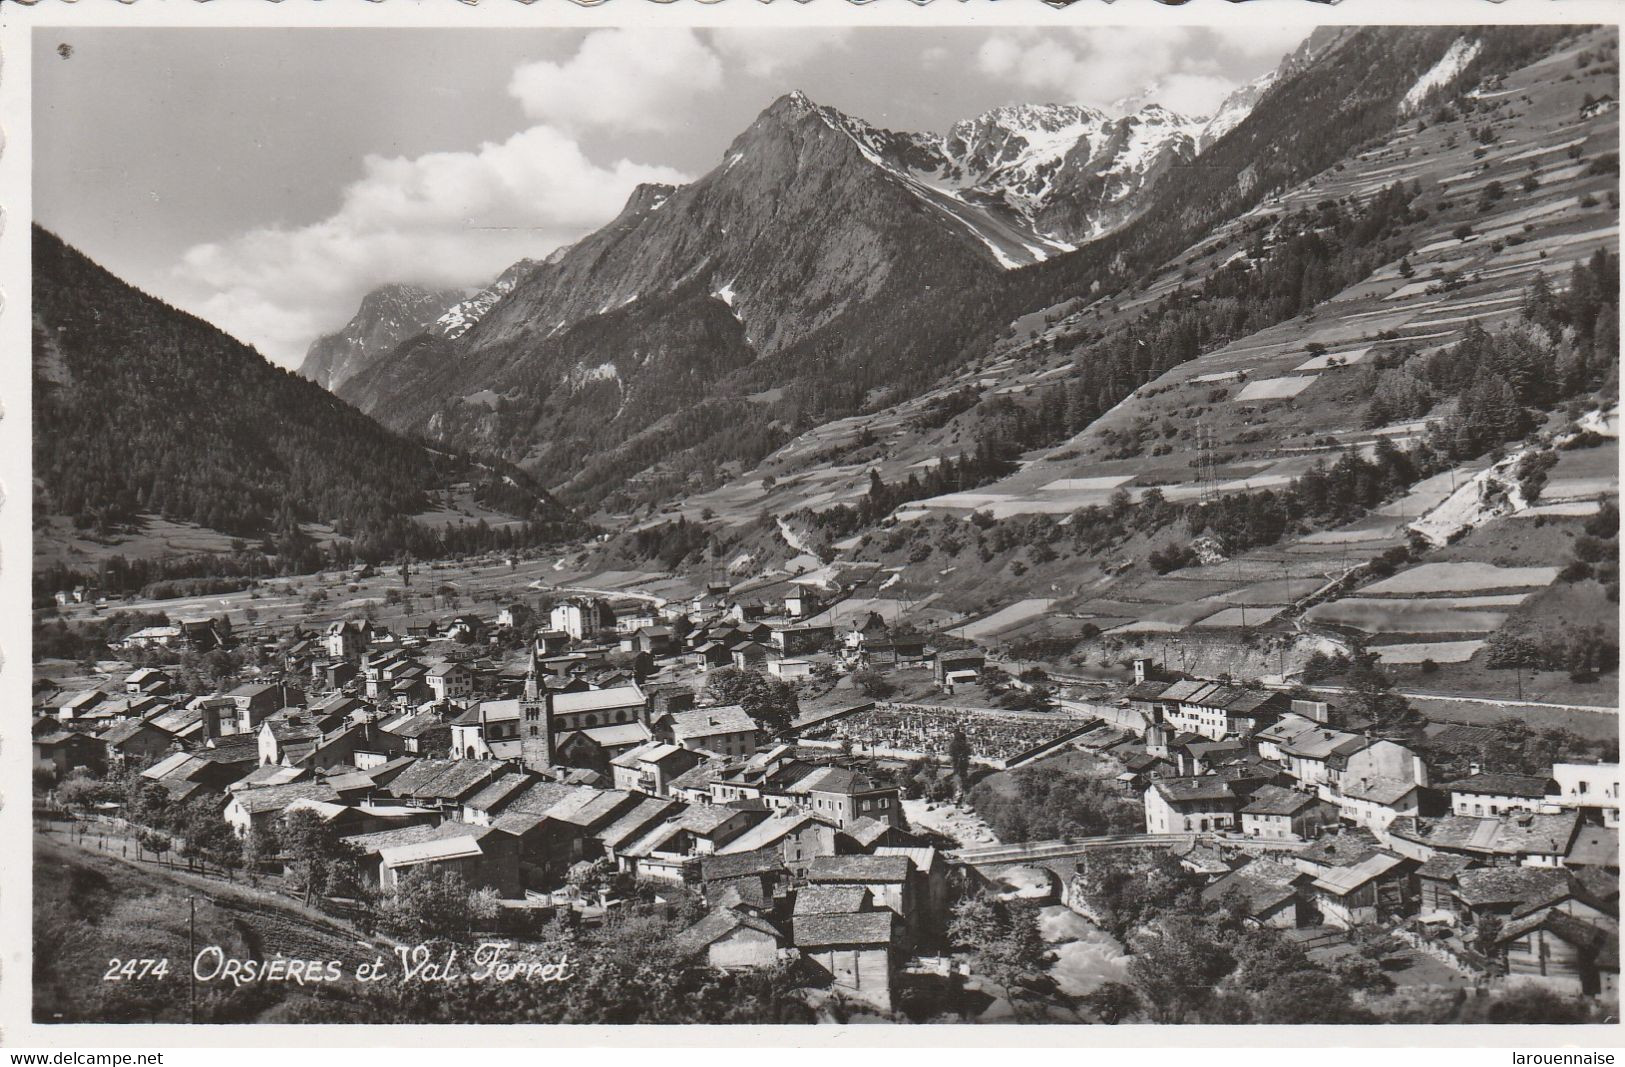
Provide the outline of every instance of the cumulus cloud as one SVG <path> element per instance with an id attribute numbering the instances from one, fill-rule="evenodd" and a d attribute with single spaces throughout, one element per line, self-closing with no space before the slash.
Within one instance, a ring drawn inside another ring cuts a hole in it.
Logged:
<path id="1" fill-rule="evenodd" d="M 595 162 L 582 147 L 582 137 L 649 133 L 678 128 L 700 99 L 722 87 L 723 61 L 695 31 L 604 29 L 587 33 L 569 58 L 525 63 L 514 71 L 508 89 L 535 126 L 469 151 L 432 152 L 412 158 L 368 156 L 361 177 L 345 188 L 338 211 L 311 226 L 261 226 L 227 240 L 191 247 L 176 269 L 175 284 L 188 306 L 285 365 L 297 365 L 311 339 L 346 322 L 366 292 L 387 281 L 456 288 L 483 285 L 519 258 L 541 256 L 586 234 L 616 215 L 637 183 L 682 183 L 690 177 L 672 168 L 629 161 Z"/>
<path id="2" fill-rule="evenodd" d="M 711 40 L 714 47 L 726 59 L 753 77 L 769 77 L 788 71 L 827 52 L 843 50 L 849 45 L 853 32 L 851 28 L 803 29 L 746 28 L 712 30 Z"/>
<path id="3" fill-rule="evenodd" d="M 657 132 L 671 128 L 685 117 L 696 100 L 722 87 L 722 60 L 691 30 L 649 29 L 603 29 L 587 34 L 575 55 L 563 61 L 536 61 L 519 66 L 514 72 L 508 88 L 530 117 L 572 130 L 596 128 L 629 133 Z"/>
<path id="4" fill-rule="evenodd" d="M 541 124 L 473 151 L 432 153 L 414 158 L 366 157 L 363 176 L 345 190 L 340 208 L 325 220 L 302 228 L 260 227 L 227 241 L 189 248 L 178 269 L 180 283 L 197 296 L 191 305 L 201 314 L 284 364 L 297 364 L 312 337 L 345 321 L 368 290 L 387 280 L 448 287 L 480 286 L 521 257 L 543 255 L 613 217 L 639 182 L 683 182 L 688 177 L 670 168 L 621 160 L 605 166 L 592 162 L 567 132 Z"/>
<path id="5" fill-rule="evenodd" d="M 1147 96 L 1178 114 L 1187 115 L 1211 115 L 1228 94 L 1236 88 L 1236 81 L 1214 74 L 1190 72 L 1167 75 Z"/>
<path id="6" fill-rule="evenodd" d="M 259 227 L 228 240 L 195 246 L 185 253 L 174 278 L 190 307 L 283 364 L 297 365 L 311 339 L 344 323 L 367 291 L 385 282 L 407 282 L 436 287 L 481 286 L 522 256 L 540 257 L 609 221 L 640 182 L 681 183 L 690 179 L 672 168 L 631 162 L 596 163 L 581 147 L 617 137 L 675 131 L 722 86 L 725 66 L 759 77 L 776 75 L 849 43 L 850 31 L 717 30 L 705 37 L 688 29 L 601 29 L 586 34 L 569 57 L 524 63 L 514 70 L 507 89 L 535 126 L 472 151 L 438 152 L 410 158 L 366 157 L 362 176 L 346 188 L 338 211 L 313 225 Z"/>
<path id="7" fill-rule="evenodd" d="M 1163 28 L 1107 27 L 1064 33 L 1030 30 L 1003 31 L 988 36 L 977 50 L 976 65 L 982 74 L 1012 83 L 1025 91 L 1051 94 L 1055 100 L 1107 107 L 1120 100 L 1154 100 L 1177 112 L 1195 115 L 1210 114 L 1242 79 L 1234 72 L 1243 67 L 1260 74 L 1301 40 L 1306 30 L 1259 27 L 1256 32 L 1225 34 L 1203 28 Z"/>

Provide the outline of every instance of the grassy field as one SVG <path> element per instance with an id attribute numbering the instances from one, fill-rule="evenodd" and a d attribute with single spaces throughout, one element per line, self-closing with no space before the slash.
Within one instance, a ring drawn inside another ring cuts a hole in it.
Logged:
<path id="1" fill-rule="evenodd" d="M 1068 748 L 1028 765 L 1102 781 L 1113 779 L 1122 769 L 1116 762 L 1088 752 L 1072 748 Z M 1017 795 L 1014 777 L 1023 769 L 1019 768 L 1012 771 L 997 771 L 977 780 L 977 785 L 984 786 L 1005 798 L 1013 798 Z"/>
<path id="2" fill-rule="evenodd" d="M 1534 729 L 1563 728 L 1590 740 L 1617 741 L 1621 735 L 1618 714 L 1587 712 L 1516 704 L 1492 705 L 1451 699 L 1446 697 L 1411 698 L 1412 703 L 1429 721 L 1489 725 L 1510 720 L 1519 721 Z"/>
<path id="3" fill-rule="evenodd" d="M 227 958 L 260 959 L 341 960 L 348 983 L 357 963 L 375 956 L 353 934 L 333 922 L 245 886 L 233 887 L 80 849 L 47 835 L 34 835 L 34 1017 L 36 1022 L 186 1022 L 191 1017 L 188 976 L 193 972 L 189 947 L 218 946 Z M 197 987 L 197 1022 L 274 1022 L 312 997 L 305 987 L 290 983 L 235 985 L 201 981 Z M 167 959 L 167 974 L 161 978 L 104 980 L 113 959 Z M 196 903 L 195 935 L 189 939 L 190 900 Z M 332 987 L 342 995 L 344 983 Z"/>

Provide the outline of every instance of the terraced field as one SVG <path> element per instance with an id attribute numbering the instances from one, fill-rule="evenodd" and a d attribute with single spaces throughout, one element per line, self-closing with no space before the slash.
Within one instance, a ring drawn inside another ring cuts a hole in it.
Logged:
<path id="1" fill-rule="evenodd" d="M 1079 373 L 1075 337 L 1110 332 L 1181 287 L 1244 255 L 1272 219 L 1334 201 L 1367 201 L 1395 181 L 1417 185 L 1429 214 L 1409 235 L 1412 247 L 1305 314 L 1210 351 L 1149 382 L 1073 438 L 1023 456 L 1014 474 L 988 485 L 906 504 L 893 515 L 898 524 L 932 518 L 1049 516 L 1062 521 L 1078 509 L 1156 492 L 1169 501 L 1279 487 L 1352 448 L 1369 455 L 1383 440 L 1403 448 L 1455 413 L 1450 400 L 1424 415 L 1364 426 L 1367 368 L 1402 349 L 1434 352 L 1462 338 L 1467 330 L 1513 322 L 1536 275 L 1560 292 L 1574 267 L 1600 249 L 1617 251 L 1618 76 L 1575 62 L 1586 41 L 1476 90 L 1487 106 L 1464 120 L 1418 113 L 1385 139 L 1210 233 L 1137 289 L 1098 299 L 1082 294 L 1018 320 L 986 356 L 923 396 L 869 415 L 809 430 L 723 489 L 686 501 L 682 511 L 742 525 L 766 510 L 781 513 L 854 501 L 868 489 L 869 471 L 894 484 L 974 445 L 955 420 L 931 418 L 932 409 L 972 390 L 984 396 L 1040 396 Z M 1290 670 L 1310 650 L 1359 634 L 1393 665 L 1456 664 L 1469 691 L 1500 680 L 1469 677 L 1484 639 L 1499 626 L 1541 611 L 1566 548 L 1543 549 L 1522 563 L 1497 555 L 1512 535 L 1473 533 L 1487 527 L 1525 530 L 1524 542 L 1557 539 L 1617 491 L 1617 445 L 1603 447 L 1562 452 L 1539 501 L 1490 513 L 1483 504 L 1492 483 L 1513 484 L 1516 458 L 1473 460 L 1429 478 L 1355 522 L 1159 577 L 1136 565 L 991 574 L 964 557 L 898 567 L 894 592 L 970 611 L 977 639 L 995 643 L 1098 626 L 1118 654 L 1183 643 L 1290 646 L 1279 662 Z M 1409 544 L 1415 535 L 1435 546 L 1424 565 L 1329 599 L 1327 589 L 1374 557 Z M 1617 415 L 1586 416 L 1617 437 Z M 1553 416 L 1547 432 L 1566 430 L 1568 418 Z M 838 551 L 860 551 L 861 537 L 836 545 Z M 1121 548 L 1129 563 L 1150 545 Z M 1305 616 L 1293 608 L 1319 595 Z"/>

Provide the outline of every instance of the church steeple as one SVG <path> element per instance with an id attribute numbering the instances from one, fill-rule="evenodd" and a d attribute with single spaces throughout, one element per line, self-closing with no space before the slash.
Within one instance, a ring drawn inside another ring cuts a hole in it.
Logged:
<path id="1" fill-rule="evenodd" d="M 539 701 L 540 687 L 538 673 L 538 652 L 533 645 L 530 654 L 530 662 L 524 685 L 524 700 L 531 703 Z"/>

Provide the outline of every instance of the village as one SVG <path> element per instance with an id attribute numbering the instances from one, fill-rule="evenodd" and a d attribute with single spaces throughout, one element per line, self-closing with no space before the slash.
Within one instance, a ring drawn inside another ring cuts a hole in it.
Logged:
<path id="1" fill-rule="evenodd" d="M 690 966 L 737 974 L 797 961 L 816 976 L 816 996 L 867 1012 L 981 1019 L 1059 1018 L 1057 1003 L 1103 1021 L 1158 916 L 1123 920 L 1123 880 L 1172 872 L 1185 908 L 1208 909 L 1333 969 L 1374 960 L 1373 996 L 1440 992 L 1481 997 L 1530 987 L 1599 1004 L 1617 1003 L 1619 765 L 1560 759 L 1523 774 L 1488 765 L 1503 739 L 1494 727 L 1431 723 L 1406 740 L 1346 699 L 1281 685 L 1191 676 L 1144 657 L 1124 662 L 1117 678 L 1082 686 L 1007 662 L 966 640 L 870 612 L 835 612 L 854 590 L 836 583 L 782 585 L 774 598 L 716 583 L 682 598 L 520 590 L 493 610 L 418 617 L 398 631 L 350 612 L 324 622 L 252 623 L 223 611 L 140 627 L 111 643 L 87 679 L 36 683 L 33 734 L 37 827 L 49 833 L 118 839 L 126 859 L 173 860 L 271 884 L 311 865 L 310 840 L 353 865 L 359 884 L 330 895 L 388 901 L 446 880 L 499 902 L 484 928 L 522 938 L 548 921 L 599 925 L 633 904 L 690 898 L 701 910 L 675 941 Z M 1113 808 L 1101 831 L 1010 838 L 1009 821 L 976 805 L 994 783 L 1020 798 L 1032 775 L 1052 772 Z M 1044 937 L 1014 977 L 999 951 L 965 933 L 987 909 L 1029 908 Z M 183 664 L 228 651 L 246 666 L 212 686 Z M 206 820 L 181 824 L 163 814 L 185 810 Z"/>

